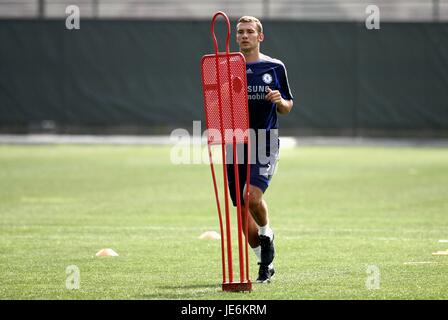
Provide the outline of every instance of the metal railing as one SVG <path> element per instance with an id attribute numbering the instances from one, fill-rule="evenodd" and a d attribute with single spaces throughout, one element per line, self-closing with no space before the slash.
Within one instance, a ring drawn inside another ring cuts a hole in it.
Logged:
<path id="1" fill-rule="evenodd" d="M 66 16 L 65 10 L 68 5 L 76 5 L 80 8 L 81 16 L 89 18 L 143 18 L 198 19 L 209 19 L 212 13 L 218 10 L 223 10 L 232 18 L 248 14 L 257 16 L 264 19 L 313 20 L 356 21 L 363 21 L 366 15 L 365 8 L 370 4 L 376 5 L 380 8 L 382 21 L 448 21 L 448 0 L 274 0 L 247 0 L 243 2 L 239 0 L 192 0 L 186 1 L 176 0 L 41 0 L 0 0 L 0 18 L 60 18 Z"/>

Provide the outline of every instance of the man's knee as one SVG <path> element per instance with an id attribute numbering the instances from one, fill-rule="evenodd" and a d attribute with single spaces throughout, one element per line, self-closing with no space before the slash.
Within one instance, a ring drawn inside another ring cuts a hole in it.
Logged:
<path id="1" fill-rule="evenodd" d="M 249 208 L 253 210 L 255 209 L 255 210 L 261 205 L 262 201 L 263 197 L 262 199 L 263 194 L 261 190 L 259 188 L 253 187 L 252 188 L 249 193 Z"/>

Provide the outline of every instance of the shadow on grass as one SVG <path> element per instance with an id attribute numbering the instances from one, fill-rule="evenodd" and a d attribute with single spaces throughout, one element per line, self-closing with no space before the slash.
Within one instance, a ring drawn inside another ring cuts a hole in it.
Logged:
<path id="1" fill-rule="evenodd" d="M 157 288 L 165 290 L 187 289 L 219 289 L 220 287 L 220 285 L 215 283 L 211 284 L 202 284 L 188 285 L 182 286 L 176 285 L 172 285 L 158 286 Z"/>
<path id="2" fill-rule="evenodd" d="M 149 299 L 189 299 L 200 298 L 204 296 L 209 296 L 217 292 L 220 288 L 220 286 L 214 283 L 215 284 L 201 284 L 180 286 L 178 285 L 169 285 L 159 286 L 156 288 L 165 292 L 159 292 L 152 294 L 146 294 L 142 295 L 142 298 Z"/>

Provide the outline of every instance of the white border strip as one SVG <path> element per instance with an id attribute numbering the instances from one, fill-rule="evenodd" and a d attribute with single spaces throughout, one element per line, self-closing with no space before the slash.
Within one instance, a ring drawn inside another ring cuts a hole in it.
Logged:
<path id="1" fill-rule="evenodd" d="M 41 134 L 0 134 L 0 144 L 21 144 L 25 145 L 44 144 L 91 144 L 114 145 L 173 145 L 179 142 L 174 138 L 167 135 L 150 135 L 146 136 L 128 135 L 75 135 Z M 398 146 L 409 147 L 422 147 L 426 146 L 435 147 L 448 147 L 448 139 L 402 138 L 374 138 L 352 137 L 321 137 L 317 136 L 311 137 L 290 137 L 286 136 L 280 138 L 280 142 L 281 148 L 292 148 L 298 146 L 382 146 L 396 147 Z M 192 137 L 191 142 L 196 145 L 199 141 Z M 205 139 L 201 139 L 201 143 L 205 146 L 206 142 Z"/>

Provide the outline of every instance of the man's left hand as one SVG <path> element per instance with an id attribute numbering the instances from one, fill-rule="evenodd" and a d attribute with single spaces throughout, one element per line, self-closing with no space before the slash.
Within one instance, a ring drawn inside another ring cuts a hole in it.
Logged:
<path id="1" fill-rule="evenodd" d="M 283 99 L 279 91 L 277 90 L 272 90 L 272 89 L 268 87 L 267 89 L 267 93 L 265 97 L 265 99 L 271 102 L 276 104 L 277 106 L 282 105 L 282 101 Z"/>
<path id="2" fill-rule="evenodd" d="M 277 110 L 278 113 L 282 114 L 286 114 L 290 112 L 293 105 L 293 101 L 291 100 L 287 100 L 283 99 L 279 91 L 277 90 L 273 90 L 268 87 L 267 90 L 268 93 L 266 94 L 265 98 L 269 101 L 276 104 Z"/>

